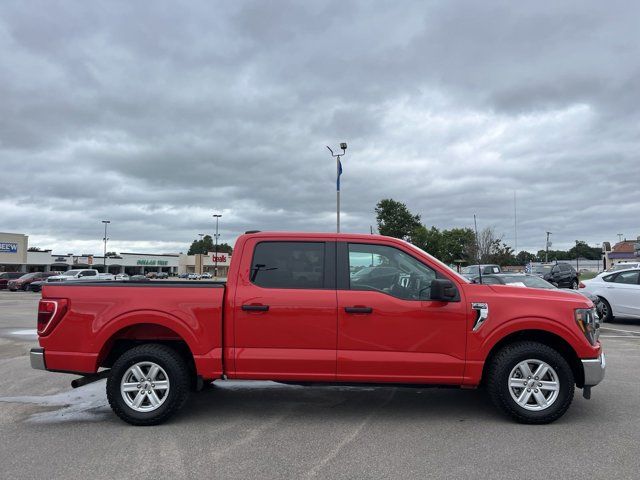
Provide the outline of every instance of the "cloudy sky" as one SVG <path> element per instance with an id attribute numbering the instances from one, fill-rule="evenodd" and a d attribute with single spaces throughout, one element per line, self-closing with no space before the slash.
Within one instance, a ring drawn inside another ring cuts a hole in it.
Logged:
<path id="1" fill-rule="evenodd" d="M 541 250 L 546 230 L 553 232 L 554 248 L 568 247 L 578 238 L 594 243 L 640 235 L 640 68 L 639 7 L 631 2 L 445 2 L 408 1 L 106 2 L 2 1 L 0 14 L 0 231 L 28 233 L 31 245 L 66 253 L 101 253 L 102 219 L 110 219 L 110 251 L 183 252 L 198 233 L 212 233 L 214 212 L 221 212 L 221 241 L 231 242 L 246 229 L 334 231 L 335 225 L 335 167 L 325 146 L 349 142 L 342 180 L 343 231 L 368 233 L 377 200 L 390 197 L 404 202 L 431 227 L 472 226 L 475 212 L 480 227 L 494 225 L 507 243 L 514 244 L 514 190 L 518 207 L 518 249 Z"/>

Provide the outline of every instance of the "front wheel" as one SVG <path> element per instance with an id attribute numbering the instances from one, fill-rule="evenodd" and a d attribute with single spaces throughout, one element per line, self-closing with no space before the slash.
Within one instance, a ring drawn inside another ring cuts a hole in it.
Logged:
<path id="1" fill-rule="evenodd" d="M 567 361 L 554 349 L 538 342 L 527 341 L 507 345 L 494 357 L 489 368 L 487 383 L 489 393 L 494 404 L 502 411 L 522 423 L 535 424 L 551 423 L 561 417 L 568 409 L 573 399 L 575 384 L 574 375 Z"/>
<path id="2" fill-rule="evenodd" d="M 157 425 L 169 419 L 185 402 L 188 396 L 190 375 L 187 364 L 176 351 L 164 345 L 156 344 L 144 344 L 128 350 L 114 363 L 107 381 L 107 396 L 113 412 L 126 422 L 135 425 Z"/>

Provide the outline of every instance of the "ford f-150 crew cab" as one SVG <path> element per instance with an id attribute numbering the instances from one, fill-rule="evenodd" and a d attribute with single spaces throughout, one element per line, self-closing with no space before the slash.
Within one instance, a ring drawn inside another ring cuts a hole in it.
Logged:
<path id="1" fill-rule="evenodd" d="M 124 282 L 45 284 L 38 310 L 39 347 L 30 351 L 33 368 L 84 375 L 76 385 L 107 376 L 107 397 L 114 412 L 125 421 L 138 425 L 157 424 L 167 419 L 185 403 L 190 390 L 216 379 L 258 379 L 297 383 L 355 383 L 476 387 L 484 385 L 496 406 L 522 423 L 548 423 L 560 417 L 569 407 L 577 385 L 589 399 L 591 388 L 604 378 L 605 357 L 598 339 L 598 322 L 590 299 L 557 291 L 501 285 L 473 284 L 417 247 L 397 239 L 375 235 L 248 232 L 237 240 L 226 283 L 165 281 L 132 284 Z"/>

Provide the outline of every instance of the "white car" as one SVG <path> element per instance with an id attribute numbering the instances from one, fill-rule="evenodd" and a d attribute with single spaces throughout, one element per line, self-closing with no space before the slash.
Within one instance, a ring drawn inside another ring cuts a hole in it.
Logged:
<path id="1" fill-rule="evenodd" d="M 101 273 L 94 269 L 73 269 L 64 272 L 60 275 L 52 276 L 47 278 L 47 283 L 62 282 L 99 281 L 111 281 L 115 280 L 115 275 L 108 273 Z"/>
<path id="2" fill-rule="evenodd" d="M 187 280 L 198 280 L 200 279 L 200 275 L 196 273 L 190 273 L 187 278 L 189 279 Z"/>
<path id="3" fill-rule="evenodd" d="M 115 275 L 115 280 L 118 281 L 128 281 L 129 279 L 130 278 L 128 274 L 124 273 L 120 273 Z"/>
<path id="4" fill-rule="evenodd" d="M 605 272 L 590 280 L 583 280 L 581 287 L 588 293 L 598 296 L 602 301 L 602 319 L 605 321 L 610 321 L 616 316 L 632 318 L 640 318 L 640 269 L 628 269 L 611 272 Z"/>
<path id="5" fill-rule="evenodd" d="M 212 273 L 206 272 L 204 272 L 201 277 L 201 278 L 206 279 L 204 278 L 209 279 L 213 278 L 211 274 Z"/>

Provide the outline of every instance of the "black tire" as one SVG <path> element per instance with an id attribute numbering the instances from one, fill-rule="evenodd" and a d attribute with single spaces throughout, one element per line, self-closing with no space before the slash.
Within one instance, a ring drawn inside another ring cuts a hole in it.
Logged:
<path id="1" fill-rule="evenodd" d="M 579 283 L 577 279 L 574 279 L 571 284 L 571 289 L 576 290 L 578 290 L 579 286 Z"/>
<path id="2" fill-rule="evenodd" d="M 26 292 L 27 290 L 28 292 L 30 288 L 29 284 L 25 284 L 24 286 L 23 284 L 22 290 Z"/>
<path id="3" fill-rule="evenodd" d="M 612 315 L 612 311 L 610 303 L 605 299 L 601 297 L 599 297 L 601 301 L 602 304 L 601 309 L 601 322 L 611 322 L 614 320 L 614 316 Z"/>
<path id="4" fill-rule="evenodd" d="M 506 346 L 496 354 L 488 367 L 487 387 L 490 397 L 499 410 L 521 423 L 532 424 L 546 424 L 555 421 L 565 413 L 573 400 L 575 385 L 574 375 L 567 361 L 554 349 L 544 344 L 532 341 L 523 341 Z M 511 396 L 509 384 L 509 377 L 513 369 L 521 362 L 529 359 L 537 359 L 545 362 L 555 370 L 560 386 L 557 397 L 551 405 L 543 410 L 537 411 L 528 410 L 519 405 Z"/>
<path id="5" fill-rule="evenodd" d="M 181 356 L 173 349 L 164 345 L 156 344 L 144 344 L 128 350 L 118 358 L 111 369 L 106 386 L 108 401 L 115 414 L 127 423 L 138 426 L 156 425 L 164 422 L 172 416 L 186 403 L 189 394 L 190 380 L 189 367 Z M 160 366 L 166 372 L 170 385 L 169 391 L 165 400 L 157 409 L 149 412 L 139 412 L 130 407 L 124 400 L 120 390 L 120 384 L 123 377 L 130 367 L 139 362 L 152 362 Z"/>

